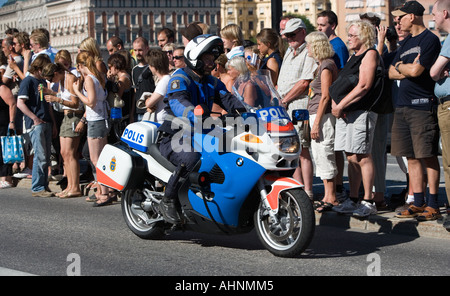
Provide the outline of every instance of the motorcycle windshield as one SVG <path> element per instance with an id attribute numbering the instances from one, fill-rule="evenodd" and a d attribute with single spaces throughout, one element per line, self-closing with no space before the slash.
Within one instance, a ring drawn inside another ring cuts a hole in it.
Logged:
<path id="1" fill-rule="evenodd" d="M 248 112 L 252 113 L 256 113 L 256 117 L 264 123 L 266 128 L 272 135 L 275 133 L 293 133 L 295 130 L 290 118 L 285 108 L 280 105 L 281 97 L 273 85 L 269 70 L 260 70 L 249 72 L 239 76 L 236 80 L 233 86 L 233 94 L 243 102 Z"/>
<path id="2" fill-rule="evenodd" d="M 260 69 L 256 71 L 246 73 L 239 76 L 233 84 L 233 94 L 242 101 L 249 112 L 254 112 L 259 109 L 276 106 L 280 105 L 281 98 L 273 85 L 269 71 Z"/>

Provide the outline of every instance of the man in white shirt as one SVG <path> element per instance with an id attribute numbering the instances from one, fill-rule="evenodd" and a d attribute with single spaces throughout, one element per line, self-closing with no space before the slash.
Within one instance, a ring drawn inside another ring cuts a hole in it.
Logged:
<path id="1" fill-rule="evenodd" d="M 292 18 L 286 24 L 285 30 L 281 33 L 288 39 L 289 47 L 284 57 L 280 72 L 278 79 L 278 91 L 282 98 L 281 102 L 291 116 L 292 111 L 296 109 L 307 109 L 309 84 L 314 78 L 314 73 L 317 68 L 317 64 L 314 59 L 308 56 L 305 42 L 306 32 L 306 27 L 303 21 L 298 18 Z M 309 151 L 310 143 L 309 130 L 304 132 L 305 122 L 300 122 L 295 126 L 300 137 L 302 145 L 302 151 L 300 157 L 300 167 L 296 169 L 293 177 L 304 184 L 306 193 L 312 198 L 313 196 L 312 188 L 313 174 L 313 167 L 311 157 Z"/>

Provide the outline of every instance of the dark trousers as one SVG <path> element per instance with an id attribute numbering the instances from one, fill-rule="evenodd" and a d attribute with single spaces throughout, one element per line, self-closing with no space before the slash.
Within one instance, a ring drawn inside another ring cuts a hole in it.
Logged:
<path id="1" fill-rule="evenodd" d="M 0 177 L 12 176 L 12 164 L 5 164 L 3 163 L 2 150 L 1 143 L 0 145 Z M 9 124 L 5 125 L 7 126 L 0 126 L 0 136 L 6 136 L 9 126 Z"/>
<path id="2" fill-rule="evenodd" d="M 167 137 L 161 140 L 159 148 L 163 156 L 176 166 L 178 171 L 183 163 L 185 167 L 181 173 L 179 177 L 183 178 L 187 178 L 190 172 L 192 172 L 195 166 L 201 158 L 201 153 L 195 152 L 193 148 L 187 149 L 180 149 L 179 142 L 175 140 L 172 140 L 172 137 Z M 178 197 L 178 191 L 181 185 L 178 178 L 173 174 L 166 185 L 165 196 L 170 199 L 174 199 Z"/>

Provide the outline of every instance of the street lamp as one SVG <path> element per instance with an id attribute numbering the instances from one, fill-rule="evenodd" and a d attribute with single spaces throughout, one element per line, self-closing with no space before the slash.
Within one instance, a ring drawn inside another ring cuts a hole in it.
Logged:
<path id="1" fill-rule="evenodd" d="M 279 23 L 281 19 L 282 13 L 282 1 L 280 0 L 271 0 L 271 14 L 272 28 L 276 30 L 276 32 L 279 32 L 280 28 L 279 27 Z"/>

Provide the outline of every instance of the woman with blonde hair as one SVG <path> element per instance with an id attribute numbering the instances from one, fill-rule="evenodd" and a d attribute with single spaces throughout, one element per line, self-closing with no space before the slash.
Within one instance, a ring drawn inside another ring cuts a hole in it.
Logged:
<path id="1" fill-rule="evenodd" d="M 81 43 L 79 47 L 79 53 L 85 51 L 91 54 L 94 58 L 95 64 L 98 70 L 106 75 L 107 75 L 107 69 L 106 65 L 101 57 L 100 48 L 97 42 L 94 38 L 90 37 L 86 37 Z"/>
<path id="2" fill-rule="evenodd" d="M 58 103 L 64 111 L 64 117 L 60 129 L 60 143 L 61 147 L 60 152 L 64 162 L 64 171 L 67 178 L 67 188 L 61 192 L 55 194 L 60 198 L 69 198 L 82 196 L 79 180 L 80 168 L 77 155 L 78 147 L 80 141 L 81 133 L 75 129 L 83 115 L 84 109 L 77 96 L 74 95 L 73 85 L 77 78 L 66 67 L 59 63 L 54 64 L 47 64 L 42 71 L 42 76 L 51 83 L 58 83 L 60 88 L 56 92 L 51 89 L 44 88 L 45 100 L 50 103 Z"/>
<path id="3" fill-rule="evenodd" d="M 305 40 L 307 44 L 308 55 L 316 60 L 319 64 L 315 74 L 314 80 L 310 83 L 308 109 L 310 116 L 309 122 L 311 126 L 311 149 L 316 166 L 316 176 L 320 177 L 323 181 L 324 187 L 324 196 L 315 209 L 319 212 L 327 211 L 337 204 L 335 188 L 335 178 L 337 171 L 334 148 L 336 118 L 331 113 L 331 98 L 329 92 L 329 88 L 336 79 L 338 74 L 338 69 L 333 59 L 334 53 L 333 48 L 325 33 L 316 31 L 311 33 L 306 36 Z"/>
<path id="4" fill-rule="evenodd" d="M 360 20 L 352 23 L 348 26 L 348 48 L 354 53 L 339 74 L 338 78 L 329 90 L 332 96 L 332 113 L 338 119 L 336 123 L 336 132 L 335 151 L 345 151 L 349 165 L 349 169 L 350 198 L 332 210 L 342 213 L 351 213 L 359 217 L 366 217 L 377 212 L 376 207 L 373 201 L 372 190 L 374 182 L 374 166 L 371 152 L 375 126 L 377 119 L 377 114 L 370 109 L 373 103 L 379 96 L 380 90 L 375 82 L 377 70 L 380 60 L 379 54 L 374 47 L 376 33 L 372 24 L 367 21 Z M 361 180 L 364 187 L 364 197 L 360 203 L 358 197 Z"/>
<path id="5" fill-rule="evenodd" d="M 243 34 L 241 29 L 238 25 L 234 24 L 230 24 L 221 29 L 220 35 L 224 44 L 224 49 L 228 59 L 230 60 L 236 56 L 244 56 L 244 49 L 243 45 L 244 43 L 244 39 Z"/>
<path id="6" fill-rule="evenodd" d="M 87 138 L 89 149 L 90 158 L 95 168 L 99 157 L 103 148 L 107 143 L 107 138 L 109 131 L 108 113 L 107 96 L 107 92 L 105 88 L 105 76 L 97 69 L 95 59 L 87 52 L 82 52 L 78 54 L 76 61 L 78 70 L 84 78 L 84 83 L 82 86 L 78 80 L 73 84 L 74 92 L 80 99 L 84 103 L 86 111 L 86 117 L 81 119 L 82 123 L 87 124 Z M 108 194 L 108 188 L 99 184 L 96 195 L 97 200 L 93 206 L 104 206 L 112 203 L 112 198 Z"/>

